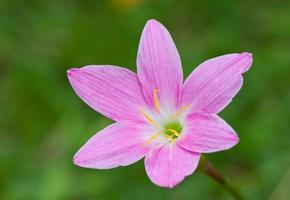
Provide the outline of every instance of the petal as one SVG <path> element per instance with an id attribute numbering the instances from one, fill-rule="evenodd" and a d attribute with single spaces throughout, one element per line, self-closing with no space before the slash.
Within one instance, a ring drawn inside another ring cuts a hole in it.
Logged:
<path id="1" fill-rule="evenodd" d="M 162 107 L 167 106 L 174 106 L 178 103 L 182 88 L 183 76 L 182 67 L 178 51 L 177 50 L 175 44 L 166 28 L 156 20 L 149 20 L 146 24 L 142 33 L 139 46 L 137 58 L 137 73 L 143 88 L 144 93 L 147 100 L 149 104 L 153 107 L 154 105 L 154 100 L 153 96 L 154 90 L 158 90 L 158 98 Z"/>
<path id="2" fill-rule="evenodd" d="M 150 128 L 145 124 L 141 122 L 135 121 L 121 121 L 109 126 L 98 133 L 88 140 L 84 146 L 78 151 L 74 157 L 74 163 L 79 166 L 89 168 L 103 169 L 107 169 L 116 167 L 129 165 L 141 159 L 146 153 L 149 149 L 149 145 L 145 145 L 145 137 L 144 136 Z"/>
<path id="3" fill-rule="evenodd" d="M 188 151 L 181 148 L 177 145 L 165 145 L 148 153 L 145 158 L 145 166 L 147 174 L 151 181 L 155 184 L 162 187 L 168 187 L 172 188 L 182 181 L 186 176 L 190 175 L 194 172 L 198 165 L 200 154 Z"/>
<path id="4" fill-rule="evenodd" d="M 233 129 L 223 120 L 215 114 L 201 113 L 191 113 L 187 118 L 186 124 L 184 129 L 184 137 L 179 140 L 177 144 L 185 149 L 190 151 L 204 153 L 208 153 L 215 152 L 228 149 L 232 147 L 238 143 L 239 139 L 237 135 Z"/>
<path id="5" fill-rule="evenodd" d="M 217 57 L 206 61 L 197 67 L 190 75 L 185 82 L 183 87 L 182 98 L 182 104 L 186 105 L 191 103 L 193 107 L 191 108 L 195 111 L 201 111 L 211 113 L 217 113 L 219 112 L 230 103 L 232 99 L 237 93 L 240 89 L 242 85 L 243 79 L 242 74 L 247 71 L 250 67 L 252 63 L 252 55 L 249 53 L 242 53 L 240 54 L 230 54 Z"/>
<path id="6" fill-rule="evenodd" d="M 135 119 L 141 116 L 140 113 L 140 107 L 146 105 L 140 84 L 136 74 L 124 68 L 113 66 L 96 66 L 92 65 L 81 68 L 73 68 L 68 71 L 68 78 L 73 88 L 80 98 L 96 111 L 101 113 L 107 117 L 117 121 Z"/>

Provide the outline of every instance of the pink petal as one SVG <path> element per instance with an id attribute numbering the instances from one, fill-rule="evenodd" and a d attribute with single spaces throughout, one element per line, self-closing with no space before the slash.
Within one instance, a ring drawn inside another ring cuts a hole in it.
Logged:
<path id="1" fill-rule="evenodd" d="M 96 66 L 92 65 L 81 68 L 75 68 L 68 70 L 68 77 L 73 88 L 80 98 L 96 111 L 101 113 L 107 117 L 116 121 L 140 118 L 140 107 L 146 105 L 140 84 L 136 74 L 124 68 L 113 66 Z"/>
<path id="2" fill-rule="evenodd" d="M 230 54 L 217 57 L 206 61 L 197 67 L 190 75 L 185 82 L 183 87 L 182 100 L 182 104 L 185 105 L 192 103 L 192 109 L 195 111 L 201 111 L 211 113 L 217 113 L 219 112 L 230 103 L 232 99 L 237 93 L 240 89 L 242 85 L 243 79 L 242 74 L 247 71 L 250 67 L 252 63 L 252 55 L 249 53 L 243 53 L 239 54 Z"/>
<path id="3" fill-rule="evenodd" d="M 137 73 L 142 85 L 145 96 L 150 105 L 154 106 L 153 93 L 154 89 L 159 91 L 159 100 L 163 107 L 170 104 L 174 106 L 178 103 L 182 88 L 183 76 L 182 67 L 178 51 L 177 50 L 175 44 L 166 28 L 156 20 L 149 20 L 146 24 L 142 33 L 139 46 L 137 58 Z"/>
<path id="4" fill-rule="evenodd" d="M 175 186 L 183 180 L 186 176 L 190 175 L 194 172 L 198 165 L 200 154 L 188 151 L 181 148 L 177 145 L 165 145 L 148 153 L 145 158 L 145 166 L 147 174 L 151 181 L 157 185 L 163 187 L 167 187 L 171 188 Z"/>
<path id="5" fill-rule="evenodd" d="M 116 167 L 129 165 L 141 159 L 146 153 L 149 149 L 148 145 L 145 145 L 145 141 L 144 136 L 149 129 L 147 125 L 143 123 L 134 121 L 125 121 L 121 122 L 118 122 L 104 129 L 95 135 L 87 141 L 85 145 L 81 147 L 74 157 L 74 163 L 79 166 L 89 168 L 103 169 L 107 169 Z"/>
<path id="6" fill-rule="evenodd" d="M 228 149 L 232 147 L 238 143 L 239 139 L 237 135 L 233 129 L 223 120 L 215 114 L 199 113 L 192 113 L 187 117 L 187 121 L 185 126 L 184 135 L 178 142 L 178 144 L 185 149 L 190 151 L 202 153 L 208 153 L 215 152 Z"/>

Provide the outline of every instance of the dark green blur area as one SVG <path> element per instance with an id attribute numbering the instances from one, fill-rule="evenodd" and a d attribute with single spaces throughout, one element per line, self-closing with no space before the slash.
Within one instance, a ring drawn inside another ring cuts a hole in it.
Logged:
<path id="1" fill-rule="evenodd" d="M 72 158 L 74 154 L 86 140 L 112 122 L 92 110 L 79 99 L 70 86 L 66 76 L 66 69 L 73 67 L 79 67 L 90 64 L 110 64 L 123 66 L 136 71 L 135 59 L 140 36 L 145 21 L 153 17 L 163 23 L 171 32 L 181 56 L 186 77 L 200 63 L 209 58 L 228 53 L 248 51 L 254 54 L 254 66 L 246 73 L 243 88 L 221 115 L 240 135 L 240 143 L 230 150 L 208 155 L 209 159 L 239 187 L 247 199 L 255 200 L 264 199 L 282 200 L 290 198 L 290 17 L 290 1 L 258 1 L 248 0 L 238 1 L 222 0 L 218 1 L 206 0 L 191 1 L 169 0 L 154 1 L 122 0 L 101 1 L 85 0 L 0 0 L 0 7 L 0 200 L 49 200 L 136 199 L 168 199 L 172 200 L 203 199 L 232 200 L 230 195 L 219 185 L 200 171 L 195 172 L 174 189 L 159 188 L 150 182 L 144 169 L 143 160 L 133 165 L 109 170 L 95 170 L 80 168 L 73 165 Z"/>

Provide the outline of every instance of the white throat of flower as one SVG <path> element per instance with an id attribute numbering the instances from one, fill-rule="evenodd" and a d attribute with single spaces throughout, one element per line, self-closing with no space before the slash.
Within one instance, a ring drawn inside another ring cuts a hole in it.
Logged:
<path id="1" fill-rule="evenodd" d="M 182 131 L 184 127 L 184 117 L 185 116 L 181 117 L 191 106 L 191 104 L 186 105 L 180 108 L 179 110 L 168 115 L 163 113 L 159 103 L 157 95 L 159 91 L 159 90 L 155 89 L 153 92 L 154 106 L 156 111 L 152 112 L 150 115 L 143 109 L 141 109 L 141 111 L 144 116 L 149 123 L 156 128 L 157 131 L 151 135 L 149 139 L 148 138 L 146 142 L 157 141 L 163 138 L 163 141 L 172 143 L 176 141 L 182 135 Z"/>

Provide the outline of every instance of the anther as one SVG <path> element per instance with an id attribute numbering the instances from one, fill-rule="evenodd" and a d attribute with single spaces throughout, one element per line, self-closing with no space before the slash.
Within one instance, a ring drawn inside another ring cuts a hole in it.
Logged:
<path id="1" fill-rule="evenodd" d="M 154 89 L 153 93 L 154 103 L 157 111 L 160 113 L 160 109 L 158 100 L 157 95 L 157 93 L 160 91 L 158 89 Z"/>

